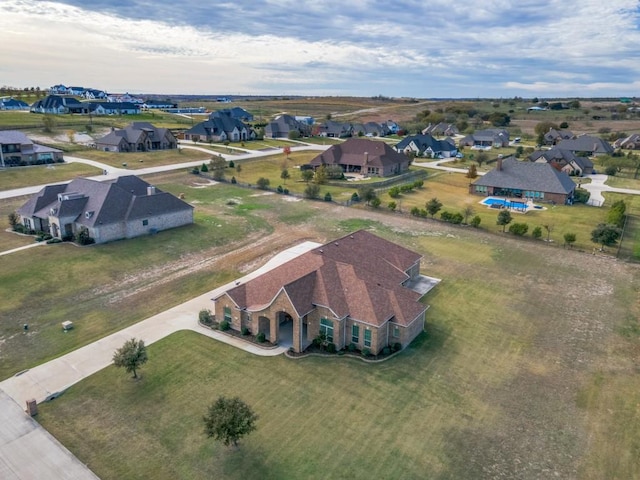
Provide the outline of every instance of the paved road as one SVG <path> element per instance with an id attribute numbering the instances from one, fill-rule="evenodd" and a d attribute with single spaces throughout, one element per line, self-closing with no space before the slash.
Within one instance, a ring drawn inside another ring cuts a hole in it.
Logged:
<path id="1" fill-rule="evenodd" d="M 197 322 L 200 309 L 213 307 L 211 299 L 237 284 L 234 281 L 77 350 L 0 382 L 0 480 L 62 479 L 79 480 L 96 480 L 96 476 L 46 431 L 24 413 L 23 409 L 28 399 L 35 399 L 38 403 L 55 397 L 74 384 L 111 364 L 113 352 L 131 337 L 142 339 L 149 345 L 179 330 L 192 330 L 254 354 L 264 356 L 281 355 L 289 346 L 284 345 L 271 349 L 265 349 L 228 335 L 202 327 Z M 240 279 L 246 281 L 318 246 L 316 242 L 305 242 L 276 255 L 262 267 Z"/>

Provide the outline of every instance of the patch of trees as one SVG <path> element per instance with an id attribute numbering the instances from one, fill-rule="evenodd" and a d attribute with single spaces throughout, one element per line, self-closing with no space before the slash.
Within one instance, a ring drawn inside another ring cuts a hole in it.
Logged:
<path id="1" fill-rule="evenodd" d="M 237 397 L 232 398 L 228 398 L 221 396 L 213 403 L 209 407 L 203 418 L 205 435 L 210 438 L 221 442 L 226 446 L 232 445 L 237 447 L 239 439 L 256 430 L 256 423 L 258 417 L 250 406 Z"/>
<path id="2" fill-rule="evenodd" d="M 624 225 L 625 221 L 626 203 L 622 200 L 616 200 L 611 206 L 607 214 L 606 223 L 622 228 Z"/>

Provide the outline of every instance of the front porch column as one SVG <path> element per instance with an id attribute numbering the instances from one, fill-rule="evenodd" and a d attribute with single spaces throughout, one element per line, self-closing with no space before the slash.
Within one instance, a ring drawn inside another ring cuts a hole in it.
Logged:
<path id="1" fill-rule="evenodd" d="M 302 324 L 302 318 L 298 317 L 297 319 L 293 320 L 293 348 L 294 352 L 298 353 L 302 352 L 302 343 L 303 345 L 302 336 L 302 331 L 303 333 Z"/>

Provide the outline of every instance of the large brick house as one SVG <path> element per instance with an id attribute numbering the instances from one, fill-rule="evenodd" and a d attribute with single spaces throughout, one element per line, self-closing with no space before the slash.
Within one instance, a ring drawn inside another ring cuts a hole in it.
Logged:
<path id="1" fill-rule="evenodd" d="M 341 349 L 352 343 L 360 350 L 369 349 L 372 354 L 380 352 L 384 347 L 398 343 L 405 347 L 423 330 L 427 306 L 419 301 L 426 290 L 416 287 L 425 279 L 419 274 L 421 255 L 366 231 L 360 230 L 314 249 L 244 283 L 238 284 L 215 298 L 215 316 L 218 321 L 227 321 L 234 330 L 248 329 L 255 334 L 264 333 L 266 338 L 277 344 L 285 331 L 292 332 L 292 346 L 294 351 L 301 352 L 321 333 L 326 334 L 328 340 Z"/>
<path id="2" fill-rule="evenodd" d="M 169 193 L 162 191 L 133 175 L 128 175 L 111 181 L 101 182 L 84 178 L 77 178 L 68 184 L 48 185 L 34 195 L 17 211 L 23 225 L 31 230 L 46 232 L 57 238 L 69 237 L 77 234 L 85 228 L 96 243 L 100 243 L 139 236 L 193 223 L 193 207 Z"/>

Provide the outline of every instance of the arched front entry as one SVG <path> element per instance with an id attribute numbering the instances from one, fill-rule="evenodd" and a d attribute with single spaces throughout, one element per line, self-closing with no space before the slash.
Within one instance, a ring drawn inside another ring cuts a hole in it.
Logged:
<path id="1" fill-rule="evenodd" d="M 287 347 L 293 347 L 293 319 L 291 315 L 283 311 L 281 311 L 276 314 L 278 332 L 277 333 L 277 341 L 279 345 Z"/>
<path id="2" fill-rule="evenodd" d="M 269 318 L 262 316 L 261 315 L 258 319 L 258 332 L 256 333 L 264 333 L 266 341 L 267 340 L 272 341 L 271 337 L 270 320 Z"/>

